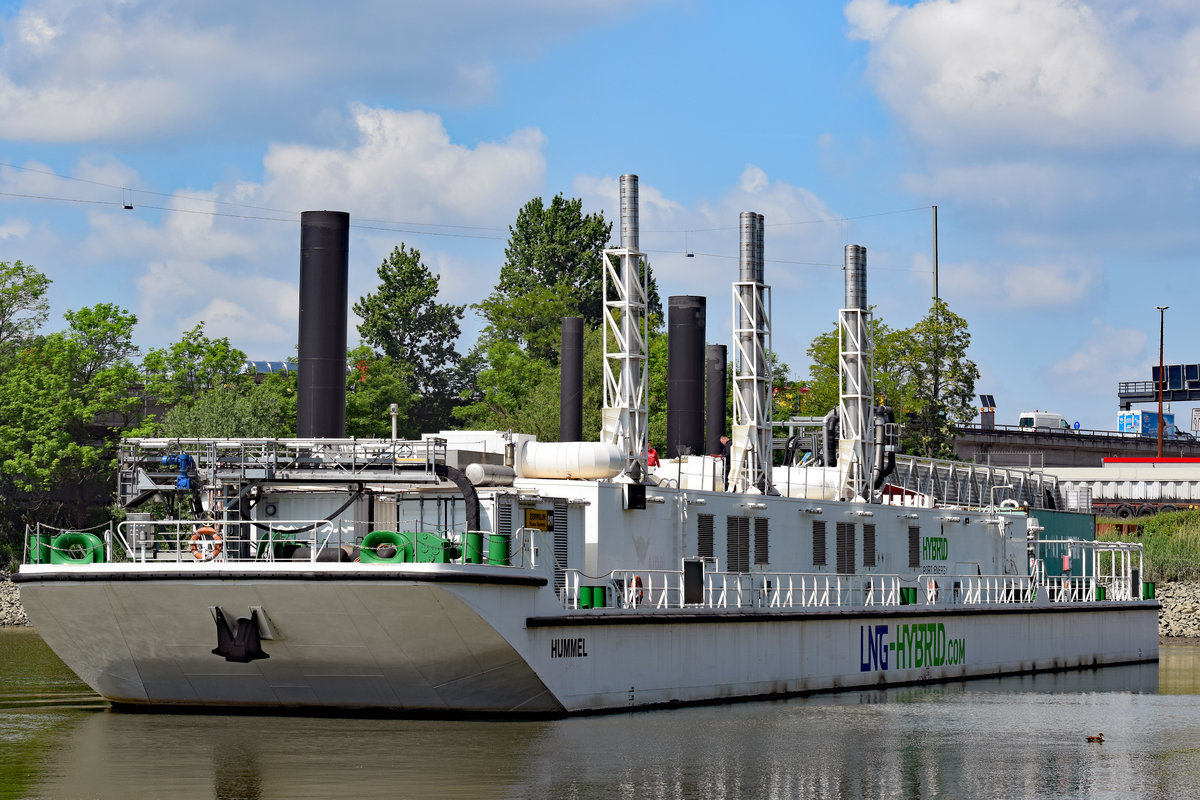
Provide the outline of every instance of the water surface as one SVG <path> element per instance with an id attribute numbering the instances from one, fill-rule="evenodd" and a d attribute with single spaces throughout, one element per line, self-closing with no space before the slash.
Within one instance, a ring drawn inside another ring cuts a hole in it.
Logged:
<path id="1" fill-rule="evenodd" d="M 863 691 L 796 699 L 531 722 L 454 721 L 123 713 L 109 710 L 70 673 L 31 631 L 0 631 L 0 797 L 43 798 L 501 798 L 667 798 L 1200 797 L 1200 646 L 1164 646 L 1160 664 L 961 683 L 946 686 Z M 1088 744 L 1086 733 L 1105 732 L 1102 745 Z"/>

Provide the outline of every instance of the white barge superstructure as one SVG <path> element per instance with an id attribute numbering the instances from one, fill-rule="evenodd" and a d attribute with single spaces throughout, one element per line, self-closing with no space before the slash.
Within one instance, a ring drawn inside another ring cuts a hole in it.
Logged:
<path id="1" fill-rule="evenodd" d="M 734 289 L 734 429 L 728 456 L 683 455 L 653 466 L 646 456 L 644 285 L 638 281 L 635 184 L 622 179 L 622 247 L 605 254 L 609 333 L 602 442 L 539 443 L 514 434 L 453 432 L 412 442 L 329 437 L 276 440 L 130 439 L 120 448 L 120 501 L 132 510 L 151 498 L 175 510 L 166 520 L 140 512 L 101 532 L 32 530 L 18 580 L 27 612 L 41 636 L 83 680 L 113 702 L 138 706 L 554 715 L 1156 661 L 1158 604 L 1143 577 L 1140 546 L 1095 542 L 1090 516 L 1030 508 L 1002 495 L 975 507 L 941 507 L 934 497 L 887 491 L 886 422 L 870 397 L 863 251 L 847 249 L 852 280 L 841 316 L 843 390 L 838 435 L 819 466 L 776 465 L 771 455 L 768 370 L 769 304 L 762 279 L 761 216 L 743 215 L 743 272 Z"/>

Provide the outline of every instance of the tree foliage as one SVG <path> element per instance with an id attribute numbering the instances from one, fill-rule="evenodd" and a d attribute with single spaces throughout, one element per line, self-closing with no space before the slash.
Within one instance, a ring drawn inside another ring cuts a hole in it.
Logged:
<path id="1" fill-rule="evenodd" d="M 13 262 L 0 262 L 0 355 L 10 352 L 16 344 L 31 338 L 46 320 L 49 306 L 46 295 L 50 282 L 49 278 L 32 266 L 18 260 Z"/>
<path id="2" fill-rule="evenodd" d="M 174 406 L 196 396 L 201 391 L 235 384 L 248 379 L 241 372 L 246 360 L 244 352 L 232 346 L 227 337 L 212 339 L 204 334 L 205 322 L 200 322 L 190 330 L 182 334 L 181 339 L 165 348 L 153 348 L 146 353 L 142 365 L 147 392 L 165 405 Z"/>
<path id="3" fill-rule="evenodd" d="M 462 359 L 456 348 L 465 305 L 438 303 L 440 276 L 435 274 L 422 262 L 419 249 L 408 249 L 402 242 L 376 270 L 380 281 L 377 291 L 364 296 L 354 304 L 354 311 L 362 320 L 358 327 L 362 340 L 390 359 L 392 366 L 406 365 L 406 372 L 416 397 L 411 399 L 407 415 L 418 430 L 437 430 L 445 426 L 457 396 L 465 387 L 460 366 Z M 410 399 L 406 397 L 388 401 L 397 402 Z"/>
<path id="4" fill-rule="evenodd" d="M 966 356 L 971 340 L 966 320 L 951 311 L 945 301 L 938 297 L 926 316 L 910 329 L 910 344 L 905 353 L 905 364 L 910 376 L 912 408 L 906 410 L 905 443 L 908 450 L 929 457 L 953 457 L 953 426 L 969 422 L 974 416 L 975 383 L 979 377 L 978 367 Z"/>
<path id="5" fill-rule="evenodd" d="M 609 241 L 612 224 L 605 221 L 602 213 L 583 215 L 581 198 L 566 199 L 559 193 L 545 206 L 541 197 L 533 198 L 521 209 L 514 224 L 510 228 L 510 236 L 495 293 L 507 299 L 523 296 L 536 289 L 554 288 L 567 303 L 574 314 L 583 316 L 587 327 L 597 326 L 601 317 L 601 253 Z"/>
<path id="6" fill-rule="evenodd" d="M 6 367 L 0 374 L 0 470 L 22 491 L 48 488 L 51 484 L 97 464 L 108 445 L 109 430 L 122 426 L 139 401 L 134 390 L 138 376 L 130 358 L 137 353 L 130 342 L 136 317 L 115 306 L 104 304 L 68 314 L 69 331 L 43 336 L 27 343 L 6 360 Z"/>
<path id="7" fill-rule="evenodd" d="M 391 421 L 390 406 L 394 403 L 398 405 L 397 436 L 403 439 L 417 439 L 423 431 L 411 413 L 412 407 L 417 400 L 410 387 L 411 377 L 410 367 L 387 356 L 380 356 L 364 345 L 349 351 L 348 358 L 352 367 L 348 375 L 346 402 L 346 432 L 348 436 L 360 437 L 391 438 Z"/>
<path id="8" fill-rule="evenodd" d="M 499 279 L 491 294 L 475 306 L 486 321 L 482 350 L 493 342 L 502 340 L 515 343 L 534 358 L 557 364 L 561 321 L 563 316 L 582 316 L 587 329 L 601 324 L 603 305 L 603 251 L 608 245 L 612 224 L 605 221 L 602 213 L 583 215 L 581 199 L 566 199 L 560 193 L 546 206 L 541 197 L 533 198 L 522 208 L 512 226 Z M 649 263 L 643 260 L 640 267 L 648 278 L 648 312 L 661 318 L 661 302 Z"/>
<path id="9" fill-rule="evenodd" d="M 876 403 L 880 405 L 890 405 L 898 412 L 912 404 L 908 393 L 911 388 L 909 368 L 905 354 L 910 340 L 910 331 L 892 329 L 879 318 L 871 316 L 868 326 L 873 346 L 873 384 Z M 820 416 L 838 405 L 840 400 L 839 351 L 838 329 L 835 323 L 832 329 L 815 337 L 806 352 L 811 361 L 803 406 L 805 415 Z"/>
<path id="10" fill-rule="evenodd" d="M 560 368 L 546 360 L 533 357 L 513 342 L 498 341 L 492 343 L 486 354 L 488 365 L 480 373 L 478 381 L 479 395 L 474 402 L 456 409 L 454 416 L 468 428 L 491 430 L 512 430 L 536 435 L 539 441 L 559 441 L 560 428 Z M 598 439 L 600 430 L 600 408 L 602 404 L 603 358 L 601 330 L 584 328 L 584 352 L 583 437 L 586 442 Z"/>
<path id="11" fill-rule="evenodd" d="M 877 318 L 872 318 L 869 325 L 874 345 L 873 380 L 876 403 L 893 406 L 904 425 L 903 446 L 906 452 L 932 457 L 953 457 L 953 426 L 971 421 L 974 415 L 974 385 L 979 376 L 977 366 L 966 356 L 971 337 L 965 320 L 952 312 L 943 300 L 938 299 L 924 318 L 908 329 L 894 330 Z M 820 416 L 839 402 L 838 337 L 836 328 L 815 337 L 807 352 L 811 360 L 809 390 L 804 402 L 805 413 Z"/>
<path id="12" fill-rule="evenodd" d="M 290 436 L 295 434 L 294 407 L 290 421 L 285 394 L 279 390 L 283 381 L 271 382 L 269 377 L 263 383 L 241 382 L 217 386 L 175 406 L 166 413 L 162 428 L 163 435 L 170 437 L 258 438 L 274 438 Z"/>

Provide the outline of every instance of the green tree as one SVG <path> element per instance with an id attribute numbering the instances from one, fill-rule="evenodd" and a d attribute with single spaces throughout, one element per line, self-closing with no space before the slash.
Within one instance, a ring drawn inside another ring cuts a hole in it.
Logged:
<path id="1" fill-rule="evenodd" d="M 474 401 L 455 410 L 455 417 L 467 428 L 491 430 L 512 430 L 536 435 L 539 441 L 559 441 L 560 383 L 560 368 L 546 360 L 533 357 L 513 342 L 498 341 L 492 343 L 487 352 L 487 366 L 481 370 L 477 384 L 478 393 Z M 597 441 L 600 431 L 603 377 L 603 342 L 601 329 L 585 327 L 584 343 L 583 440 Z"/>
<path id="2" fill-rule="evenodd" d="M 0 356 L 12 350 L 15 345 L 32 337 L 45 321 L 48 315 L 48 302 L 46 295 L 51 280 L 33 267 L 18 260 L 13 262 L 0 262 Z"/>
<path id="3" fill-rule="evenodd" d="M 929 457 L 953 457 L 953 426 L 970 422 L 974 416 L 975 383 L 979 377 L 978 367 L 966 356 L 971 340 L 966 320 L 951 311 L 945 301 L 939 298 L 934 301 L 928 314 L 908 331 L 910 342 L 903 357 L 909 375 L 911 408 L 905 408 L 905 449 Z"/>
<path id="4" fill-rule="evenodd" d="M 294 421 L 289 422 L 286 400 L 275 385 L 265 382 L 257 384 L 250 382 L 221 385 L 200 393 L 192 399 L 179 403 L 165 414 L 162 429 L 163 435 L 170 437 L 257 438 L 276 438 L 294 435 Z"/>
<path id="5" fill-rule="evenodd" d="M 581 198 L 566 199 L 558 193 L 546 207 L 541 197 L 532 198 L 520 211 L 514 225 L 510 226 L 510 237 L 495 294 L 508 299 L 522 296 L 537 288 L 555 288 L 567 302 L 573 312 L 584 317 L 586 326 L 596 326 L 601 320 L 601 253 L 608 243 L 612 225 L 605 221 L 602 213 L 583 215 Z"/>
<path id="6" fill-rule="evenodd" d="M 12 553 L 18 542 L 22 523 L 38 520 L 60 525 L 87 525 L 88 512 L 107 505 L 113 489 L 116 432 L 130 419 L 140 402 L 135 391 L 137 375 L 131 359 L 136 353 L 130 343 L 136 318 L 119 307 L 104 304 L 68 314 L 69 330 L 28 339 L 6 357 L 0 375 L 0 549 Z"/>
<path id="7" fill-rule="evenodd" d="M 873 345 L 873 385 L 876 405 L 891 405 L 899 414 L 910 407 L 911 376 L 909 364 L 905 355 L 911 339 L 911 330 L 893 330 L 879 318 L 872 316 L 868 325 Z M 840 400 L 839 347 L 837 324 L 831 330 L 817 335 L 808 348 L 807 355 L 811 361 L 803 404 L 804 416 L 820 416 L 838 405 Z"/>
<path id="8" fill-rule="evenodd" d="M 500 340 L 492 343 L 486 352 L 488 365 L 478 375 L 479 400 L 455 410 L 455 417 L 471 429 L 512 430 L 535 435 L 539 441 L 557 441 L 559 437 L 559 373 L 548 361 L 531 356 L 513 342 Z"/>
<path id="9" fill-rule="evenodd" d="M 603 252 L 608 245 L 612 225 L 600 213 L 583 215 L 581 199 L 566 199 L 559 193 L 546 205 L 541 197 L 533 198 L 520 211 L 512 227 L 499 279 L 491 294 L 475 306 L 486 321 L 481 350 L 485 350 L 492 342 L 502 340 L 516 343 L 533 357 L 557 365 L 561 318 L 565 316 L 583 316 L 587 328 L 600 326 L 603 307 Z M 649 263 L 643 260 L 640 266 L 648 280 L 648 305 L 650 314 L 662 318 L 661 302 Z"/>
<path id="10" fill-rule="evenodd" d="M 400 244 L 377 269 L 380 282 L 377 292 L 364 295 L 354 306 L 354 311 L 362 320 L 358 330 L 364 341 L 390 359 L 395 366 L 406 364 L 415 395 L 408 412 L 417 431 L 435 431 L 445 426 L 456 399 L 463 388 L 462 358 L 456 347 L 465 306 L 437 302 L 440 280 L 421 260 L 420 251 Z"/>
<path id="11" fill-rule="evenodd" d="M 204 322 L 200 322 L 189 331 L 183 333 L 181 339 L 165 348 L 150 349 L 145 355 L 142 365 L 147 392 L 165 405 L 173 406 L 195 397 L 203 390 L 249 382 L 249 377 L 241 372 L 247 359 L 244 352 L 232 346 L 227 337 L 212 339 L 204 334 Z"/>
<path id="12" fill-rule="evenodd" d="M 379 356 L 366 346 L 360 346 L 347 353 L 351 369 L 348 375 L 346 402 L 346 432 L 348 436 L 360 437 L 391 438 L 391 421 L 390 406 L 394 403 L 398 405 L 397 436 L 403 439 L 416 439 L 423 432 L 410 411 L 417 400 L 409 386 L 412 380 L 410 367 L 387 356 Z"/>

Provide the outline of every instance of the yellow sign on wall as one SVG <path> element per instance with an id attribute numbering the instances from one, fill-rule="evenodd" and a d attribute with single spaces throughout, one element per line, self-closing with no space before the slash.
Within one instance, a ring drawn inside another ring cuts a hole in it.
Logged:
<path id="1" fill-rule="evenodd" d="M 530 509 L 525 509 L 525 527 L 545 531 L 549 530 L 549 522 L 548 518 L 549 514 L 548 510 Z"/>

